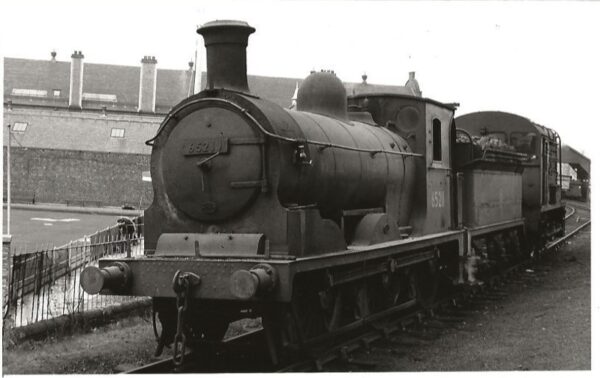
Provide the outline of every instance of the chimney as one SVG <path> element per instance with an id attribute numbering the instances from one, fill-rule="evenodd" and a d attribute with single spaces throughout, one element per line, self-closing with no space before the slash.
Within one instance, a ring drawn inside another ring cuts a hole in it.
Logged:
<path id="1" fill-rule="evenodd" d="M 82 98 L 83 76 L 84 65 L 83 60 L 84 56 L 81 51 L 75 51 L 71 56 L 72 60 L 71 63 L 70 76 L 69 109 L 82 109 Z"/>
<path id="2" fill-rule="evenodd" d="M 405 85 L 407 87 L 412 91 L 415 96 L 421 97 L 422 95 L 419 85 L 416 79 L 415 78 L 415 72 L 413 71 L 414 72 L 409 72 L 409 78 Z"/>
<path id="3" fill-rule="evenodd" d="M 155 112 L 157 72 L 157 59 L 153 56 L 146 56 L 141 60 L 140 81 L 139 98 L 138 111 L 151 113 Z"/>
<path id="4" fill-rule="evenodd" d="M 206 23 L 196 31 L 203 36 L 207 53 L 207 89 L 224 88 L 245 92 L 249 92 L 247 77 L 246 50 L 249 35 L 256 30 L 243 21 L 219 20 Z"/>
<path id="5" fill-rule="evenodd" d="M 188 63 L 188 67 L 189 67 L 188 71 L 186 73 L 186 77 L 188 84 L 187 97 L 191 96 L 194 94 L 195 84 L 195 77 L 194 62 L 190 60 Z"/>
<path id="6" fill-rule="evenodd" d="M 290 107 L 290 109 L 296 109 L 297 105 L 297 99 L 299 87 L 298 82 L 296 82 L 296 85 L 295 90 L 291 99 L 292 103 Z"/>

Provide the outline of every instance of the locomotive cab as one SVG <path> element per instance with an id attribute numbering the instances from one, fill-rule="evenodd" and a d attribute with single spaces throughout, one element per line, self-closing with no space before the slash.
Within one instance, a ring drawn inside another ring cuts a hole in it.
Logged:
<path id="1" fill-rule="evenodd" d="M 382 125 L 407 141 L 413 151 L 422 154 L 423 158 L 415 161 L 415 176 L 416 188 L 410 223 L 413 235 L 419 235 L 442 232 L 454 229 L 458 226 L 458 214 L 456 210 L 455 185 L 455 177 L 452 170 L 452 153 L 454 126 L 453 118 L 455 110 L 454 105 L 443 104 L 430 99 L 400 94 L 380 93 L 359 94 L 349 96 L 349 104 L 354 108 L 369 112 L 377 124 Z"/>

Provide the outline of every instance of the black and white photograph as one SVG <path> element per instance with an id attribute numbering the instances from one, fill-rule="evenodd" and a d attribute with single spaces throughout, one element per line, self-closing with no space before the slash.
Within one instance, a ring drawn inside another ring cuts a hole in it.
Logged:
<path id="1" fill-rule="evenodd" d="M 399 374 L 496 373 L 592 376 L 598 305 L 597 279 L 592 280 L 592 224 L 591 160 L 599 153 L 600 1 L 555 1 L 177 0 L 166 1 L 114 0 L 12 0 L 0 4 L 0 46 L 2 93 L 2 375 L 289 373 L 395 373 Z"/>

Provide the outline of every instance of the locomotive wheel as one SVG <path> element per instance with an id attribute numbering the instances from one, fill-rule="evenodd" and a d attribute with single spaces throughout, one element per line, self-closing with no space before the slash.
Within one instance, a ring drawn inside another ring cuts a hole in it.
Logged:
<path id="1" fill-rule="evenodd" d="M 325 328 L 328 331 L 332 331 L 339 327 L 341 319 L 343 300 L 341 290 L 334 288 L 333 288 L 319 292 L 320 305 L 323 313 Z"/>
<path id="2" fill-rule="evenodd" d="M 439 286 L 440 276 L 437 261 L 433 260 L 431 260 L 418 264 L 410 269 L 411 272 L 410 276 L 411 284 L 415 289 L 417 303 L 423 308 L 428 309 L 432 308 L 436 300 Z"/>
<path id="3" fill-rule="evenodd" d="M 511 252 L 512 261 L 513 263 L 519 261 L 523 260 L 526 256 L 523 249 L 521 248 L 521 244 L 519 235 L 518 231 L 513 230 L 508 233 L 509 248 Z"/>
<path id="4" fill-rule="evenodd" d="M 410 279 L 410 270 L 404 269 L 389 273 L 385 273 L 376 278 L 379 282 L 374 282 L 371 290 L 372 296 L 371 304 L 374 312 L 378 312 L 407 302 L 416 298 L 416 292 L 415 281 Z"/>
<path id="5" fill-rule="evenodd" d="M 371 299 L 370 297 L 367 283 L 360 283 L 355 287 L 354 294 L 354 319 L 356 320 L 364 318 L 371 314 Z"/>
<path id="6" fill-rule="evenodd" d="M 320 291 L 313 285 L 308 285 L 302 288 L 302 284 L 295 284 L 294 291 L 291 307 L 292 316 L 294 320 L 295 326 L 290 330 L 292 334 L 290 338 L 294 341 L 298 342 L 302 342 L 334 330 L 339 327 L 341 319 L 343 302 L 342 292 L 335 288 Z"/>

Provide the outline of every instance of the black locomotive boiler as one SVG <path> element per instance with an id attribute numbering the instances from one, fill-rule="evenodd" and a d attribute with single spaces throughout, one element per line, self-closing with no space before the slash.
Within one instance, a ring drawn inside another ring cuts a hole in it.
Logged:
<path id="1" fill-rule="evenodd" d="M 526 181 L 538 178 L 521 174 L 530 157 L 527 153 L 498 148 L 480 148 L 468 131 L 457 129 L 454 120 L 455 106 L 419 97 L 385 93 L 354 94 L 348 98 L 342 82 L 331 72 L 312 72 L 299 87 L 296 110 L 285 109 L 253 94 L 247 86 L 246 51 L 248 36 L 256 30 L 241 21 L 213 21 L 199 28 L 207 49 L 207 88 L 173 107 L 152 140 L 151 172 L 155 201 L 145 212 L 144 257 L 100 260 L 99 267 L 87 267 L 81 275 L 81 285 L 88 293 L 151 296 L 163 327 L 159 348 L 174 341 L 178 351 L 183 343 L 221 340 L 231 322 L 244 318 L 261 317 L 271 357 L 276 362 L 302 348 L 298 346 L 334 331 L 353 327 L 374 314 L 432 305 L 440 288 L 475 283 L 489 273 L 531 251 L 522 199 Z"/>

